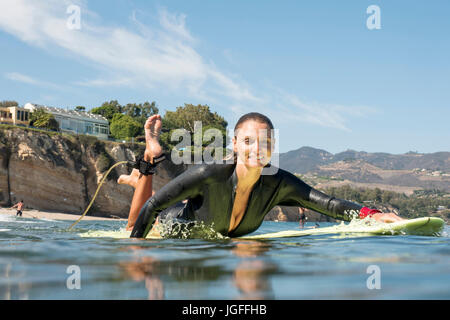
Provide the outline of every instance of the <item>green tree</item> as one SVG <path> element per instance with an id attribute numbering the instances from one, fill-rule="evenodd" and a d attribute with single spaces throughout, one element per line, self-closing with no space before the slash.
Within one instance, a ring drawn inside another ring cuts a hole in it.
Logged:
<path id="1" fill-rule="evenodd" d="M 86 107 L 82 106 L 76 106 L 74 110 L 80 112 L 84 112 L 86 111 Z"/>
<path id="2" fill-rule="evenodd" d="M 171 141 L 172 134 L 174 130 L 184 128 L 191 136 L 191 146 L 194 145 L 194 121 L 201 121 L 202 125 L 202 137 L 204 137 L 205 130 L 213 128 L 217 129 L 221 132 L 222 137 L 226 137 L 226 128 L 228 124 L 223 118 L 215 112 L 211 112 L 209 106 L 205 105 L 199 105 L 185 104 L 184 107 L 177 107 L 176 111 L 167 111 L 162 119 L 163 123 L 163 131 L 161 135 L 161 141 L 165 148 L 172 149 L 180 141 Z M 211 141 L 208 136 L 200 143 L 204 146 L 208 145 Z M 229 143 L 223 138 L 223 148 Z"/>
<path id="3" fill-rule="evenodd" d="M 58 131 L 59 129 L 59 125 L 58 123 L 52 114 L 46 112 L 46 111 L 42 109 L 38 109 L 32 113 L 30 117 L 30 126 L 33 126 L 39 128 L 43 128 L 51 130 Z"/>
<path id="4" fill-rule="evenodd" d="M 121 114 L 123 109 L 123 107 L 119 104 L 117 100 L 112 100 L 108 102 L 104 102 L 100 107 L 94 108 L 90 111 L 92 113 L 101 115 L 106 118 L 109 121 L 110 125 L 115 114 Z"/>
<path id="5" fill-rule="evenodd" d="M 123 113 L 134 118 L 136 118 L 143 119 L 144 123 L 147 118 L 154 114 L 158 114 L 159 110 L 156 106 L 156 102 L 149 103 L 148 101 L 147 101 L 142 104 L 130 103 L 123 107 Z"/>
<path id="6" fill-rule="evenodd" d="M 0 102 L 0 107 L 11 107 L 18 106 L 18 102 L 16 101 L 9 100 L 5 100 Z"/>
<path id="7" fill-rule="evenodd" d="M 146 121 L 151 115 L 158 114 L 159 110 L 156 106 L 156 102 L 149 103 L 148 101 L 142 104 L 130 103 L 125 106 L 124 106 L 122 110 L 124 114 L 129 116 L 140 123 L 141 123 L 141 129 L 140 134 L 143 135 L 144 133 L 144 128 L 143 128 Z"/>
<path id="8" fill-rule="evenodd" d="M 140 123 L 129 116 L 120 113 L 116 113 L 113 117 L 111 122 L 110 129 L 112 136 L 117 139 L 126 139 L 132 137 L 134 137 L 138 135 L 142 127 Z"/>

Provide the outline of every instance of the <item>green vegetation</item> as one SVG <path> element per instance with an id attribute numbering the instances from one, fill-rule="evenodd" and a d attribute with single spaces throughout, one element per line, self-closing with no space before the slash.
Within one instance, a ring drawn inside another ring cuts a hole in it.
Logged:
<path id="1" fill-rule="evenodd" d="M 31 114 L 30 121 L 30 126 L 51 130 L 58 131 L 59 129 L 59 125 L 54 116 L 51 114 L 42 109 L 38 109 Z"/>
<path id="2" fill-rule="evenodd" d="M 113 100 L 109 102 L 104 102 L 100 107 L 94 108 L 90 111 L 91 113 L 96 114 L 102 115 L 104 117 L 111 123 L 113 116 L 117 113 L 122 113 L 122 107 L 118 102 L 117 100 Z"/>
<path id="3" fill-rule="evenodd" d="M 194 146 L 194 139 L 198 138 L 203 139 L 195 144 L 205 147 L 214 141 L 214 137 L 205 135 L 205 133 L 208 129 L 217 129 L 216 133 L 220 133 L 222 137 L 226 137 L 226 128 L 228 124 L 223 118 L 215 112 L 213 114 L 207 105 L 199 105 L 185 104 L 185 107 L 177 107 L 176 111 L 167 111 L 162 120 L 163 122 L 163 128 L 161 136 L 161 142 L 166 149 L 171 149 L 178 145 L 181 139 L 177 141 L 170 141 L 174 130 L 184 128 L 190 136 L 190 145 L 186 145 L 187 148 Z M 194 137 L 195 125 L 194 121 L 201 121 L 202 127 L 202 136 L 198 135 Z M 224 138 L 220 146 L 225 147 L 227 143 Z"/>
<path id="4" fill-rule="evenodd" d="M 110 127 L 111 134 L 117 139 L 126 139 L 137 136 L 143 128 L 143 124 L 140 123 L 133 118 L 127 115 L 117 113 L 113 116 Z"/>
<path id="5" fill-rule="evenodd" d="M 76 140 L 78 140 L 81 145 L 90 146 L 92 146 L 98 142 L 100 141 L 94 136 L 84 135 L 78 135 Z"/>
<path id="6" fill-rule="evenodd" d="M 121 140 L 139 136 L 144 134 L 144 124 L 148 117 L 159 112 L 155 102 L 145 102 L 142 104 L 130 103 L 124 106 L 120 105 L 117 100 L 111 100 L 111 101 L 103 103 L 100 107 L 94 108 L 90 111 L 92 113 L 102 115 L 109 121 L 111 134 L 115 139 L 119 139 Z"/>
<path id="7" fill-rule="evenodd" d="M 81 112 L 85 112 L 86 111 L 86 107 L 82 106 L 76 106 L 74 110 L 77 111 Z"/>
<path id="8" fill-rule="evenodd" d="M 18 102 L 16 101 L 2 100 L 4 101 L 0 101 L 0 107 L 11 107 L 18 106 Z"/>
<path id="9" fill-rule="evenodd" d="M 43 133 L 49 136 L 62 135 L 68 135 L 63 133 L 61 134 L 60 132 L 50 131 L 43 129 L 31 128 L 29 127 L 17 126 L 9 124 L 0 124 L 0 130 L 21 130 L 35 132 Z"/>
<path id="10" fill-rule="evenodd" d="M 110 157 L 107 153 L 102 153 L 98 156 L 97 163 L 97 168 L 99 172 L 103 173 L 109 169 L 113 164 Z"/>
<path id="11" fill-rule="evenodd" d="M 192 153 L 194 145 L 202 145 L 202 151 L 208 146 L 211 146 L 211 154 L 213 155 L 217 148 L 225 154 L 225 147 L 228 143 L 226 133 L 227 123 L 222 116 L 210 111 L 210 107 L 206 105 L 198 105 L 186 104 L 183 106 L 177 107 L 176 111 L 167 111 L 162 118 L 162 128 L 160 140 L 164 149 L 170 150 L 176 146 L 184 152 Z M 144 125 L 146 121 L 151 115 L 158 114 L 159 110 L 155 102 L 133 103 L 122 105 L 116 100 L 105 101 L 101 106 L 91 109 L 91 113 L 101 115 L 107 119 L 110 126 L 111 137 L 118 140 L 132 141 L 135 143 L 145 143 L 145 138 Z M 30 126 L 35 127 L 27 129 L 43 129 L 41 131 L 50 135 L 53 133 L 43 130 L 59 131 L 59 127 L 58 123 L 52 114 L 48 113 L 44 110 L 38 109 L 30 115 Z M 177 141 L 172 141 L 173 133 L 178 129 L 185 129 L 190 139 L 183 140 L 187 136 L 173 138 Z M 201 134 L 194 135 L 194 125 L 195 121 L 201 121 Z M 19 104 L 15 101 L 1 101 L 0 106 L 16 106 Z M 84 106 L 75 106 L 74 111 L 84 112 L 87 108 Z M 181 140 L 185 143 L 180 144 Z"/>
<path id="12" fill-rule="evenodd" d="M 180 129 L 185 129 L 189 135 L 191 141 L 185 141 L 184 152 L 191 152 L 194 142 L 194 138 L 202 141 L 197 141 L 196 145 L 201 145 L 203 149 L 214 142 L 215 146 L 223 151 L 225 147 L 228 143 L 225 139 L 216 141 L 216 136 L 220 134 L 220 138 L 226 137 L 226 131 L 227 123 L 224 118 L 215 112 L 211 112 L 209 106 L 205 105 L 198 105 L 186 104 L 182 107 L 177 107 L 176 111 L 167 111 L 162 118 L 162 130 L 160 138 L 161 143 L 164 149 L 170 150 L 176 146 L 180 147 L 181 136 L 176 142 L 171 140 L 175 130 Z M 108 119 L 110 126 L 111 136 L 119 140 L 129 140 L 133 137 L 135 142 L 141 142 L 145 143 L 144 129 L 144 125 L 148 117 L 159 112 L 155 102 L 150 103 L 145 101 L 143 104 L 130 103 L 124 106 L 120 105 L 117 100 L 112 100 L 104 103 L 99 107 L 91 110 L 92 113 L 101 115 Z M 202 127 L 201 131 L 202 135 L 194 135 L 194 121 L 201 121 Z"/>
<path id="13" fill-rule="evenodd" d="M 142 104 L 129 103 L 122 108 L 124 114 L 131 117 L 133 119 L 141 124 L 141 130 L 140 134 L 144 134 L 143 127 L 144 125 L 148 117 L 149 117 L 154 114 L 158 114 L 159 110 L 156 106 L 156 102 L 148 103 L 150 102 L 145 102 Z"/>
<path id="14" fill-rule="evenodd" d="M 401 216 L 408 218 L 414 218 L 424 216 L 430 216 L 437 215 L 438 212 L 447 219 L 450 218 L 450 198 L 444 192 L 437 190 L 424 190 L 416 191 L 412 196 L 407 196 L 403 193 L 399 193 L 378 189 L 352 188 L 348 185 L 340 187 L 331 187 L 321 190 L 327 194 L 339 198 L 357 202 L 362 204 L 366 204 L 370 207 L 383 207 L 392 208 L 398 211 Z"/>

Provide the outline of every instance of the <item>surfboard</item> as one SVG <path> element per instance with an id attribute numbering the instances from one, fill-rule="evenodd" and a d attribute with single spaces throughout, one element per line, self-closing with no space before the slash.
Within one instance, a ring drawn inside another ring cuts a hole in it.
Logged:
<path id="1" fill-rule="evenodd" d="M 343 222 L 340 224 L 335 226 L 311 229 L 303 230 L 289 230 L 277 232 L 239 237 L 242 239 L 269 239 L 291 237 L 298 237 L 312 235 L 346 233 L 353 234 L 391 235 L 410 235 L 433 236 L 437 236 L 443 230 L 445 223 L 441 218 L 433 217 L 423 217 L 419 218 L 406 220 L 390 223 L 384 223 L 366 219 L 353 221 L 348 224 Z"/>
<path id="2" fill-rule="evenodd" d="M 383 235 L 410 235 L 433 236 L 438 236 L 443 229 L 445 224 L 444 220 L 436 217 L 421 217 L 423 218 L 410 219 L 392 223 L 383 223 L 370 219 L 356 220 L 349 223 L 342 222 L 341 224 L 334 226 L 303 230 L 289 230 L 271 233 L 266 233 L 239 237 L 238 239 L 254 240 L 271 239 L 291 237 L 299 237 L 312 235 L 331 234 L 360 234 Z M 129 238 L 131 232 L 124 229 L 115 231 L 97 230 L 79 233 L 80 237 L 105 237 L 119 239 Z M 163 239 L 159 236 L 150 234 L 145 238 L 150 239 Z"/>

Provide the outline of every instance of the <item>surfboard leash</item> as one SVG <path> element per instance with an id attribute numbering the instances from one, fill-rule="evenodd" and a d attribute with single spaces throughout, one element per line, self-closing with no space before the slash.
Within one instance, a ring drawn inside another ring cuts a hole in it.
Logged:
<path id="1" fill-rule="evenodd" d="M 124 164 L 130 165 L 131 162 L 129 161 L 121 161 L 117 163 L 110 167 L 102 179 L 99 185 L 98 186 L 96 191 L 93 197 L 88 206 L 84 212 L 79 219 L 78 219 L 67 229 L 70 230 L 71 230 L 74 226 L 78 224 L 87 213 L 91 207 L 95 200 L 97 196 L 100 189 L 107 177 L 113 169 L 119 165 Z"/>
<path id="2" fill-rule="evenodd" d="M 164 153 L 159 156 L 154 158 L 151 163 L 143 160 L 145 159 L 141 156 L 136 158 L 136 161 L 121 161 L 117 163 L 110 167 L 102 179 L 91 201 L 86 209 L 79 219 L 74 222 L 69 228 L 70 231 L 75 225 L 79 223 L 84 216 L 85 216 L 95 200 L 101 187 L 109 174 L 115 167 L 122 164 L 126 164 L 128 167 L 136 169 L 141 173 L 145 175 L 153 175 L 155 172 L 155 167 L 166 158 Z"/>

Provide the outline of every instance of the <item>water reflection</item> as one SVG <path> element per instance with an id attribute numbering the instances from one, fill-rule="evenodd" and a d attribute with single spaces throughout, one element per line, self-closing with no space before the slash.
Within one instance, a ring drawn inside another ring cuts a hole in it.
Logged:
<path id="1" fill-rule="evenodd" d="M 119 265 L 131 278 L 133 280 L 138 282 L 145 281 L 145 286 L 148 292 L 148 300 L 160 300 L 164 299 L 164 285 L 159 276 L 159 269 L 160 261 L 157 260 L 151 257 L 141 257 L 138 261 L 134 261 L 121 263 Z"/>
<path id="2" fill-rule="evenodd" d="M 31 284 L 23 281 L 15 282 L 14 279 L 22 279 L 25 275 L 25 271 L 19 271 L 13 270 L 13 263 L 8 263 L 5 265 L 0 265 L 1 282 L 0 285 L 0 298 L 4 300 L 19 299 L 24 300 L 29 299 L 28 291 L 31 287 Z"/>
<path id="3" fill-rule="evenodd" d="M 237 257 L 246 258 L 238 264 L 233 273 L 233 283 L 239 291 L 239 296 L 235 299 L 273 299 L 274 297 L 273 291 L 269 279 L 270 275 L 277 271 L 277 265 L 262 258 L 256 258 L 263 256 L 271 247 L 268 243 L 255 241 L 241 241 L 236 243 L 236 245 L 232 251 Z"/>
<path id="4" fill-rule="evenodd" d="M 239 258 L 239 262 L 232 272 L 227 271 L 227 266 L 223 265 L 218 261 L 211 264 L 211 260 L 216 258 L 203 258 L 184 260 L 166 261 L 157 259 L 153 256 L 139 256 L 140 250 L 148 250 L 148 247 L 132 246 L 127 248 L 135 258 L 133 261 L 123 261 L 118 265 L 124 273 L 126 277 L 138 282 L 144 282 L 148 293 L 148 299 L 153 300 L 165 299 L 167 297 L 165 289 L 169 282 L 174 281 L 178 283 L 187 282 L 205 282 L 220 281 L 224 278 L 230 278 L 232 286 L 238 290 L 238 295 L 235 299 L 273 299 L 274 295 L 270 282 L 270 275 L 277 271 L 277 265 L 270 261 L 268 257 L 263 256 L 271 247 L 268 243 L 253 241 L 232 241 L 232 246 L 227 248 L 235 256 Z"/>

